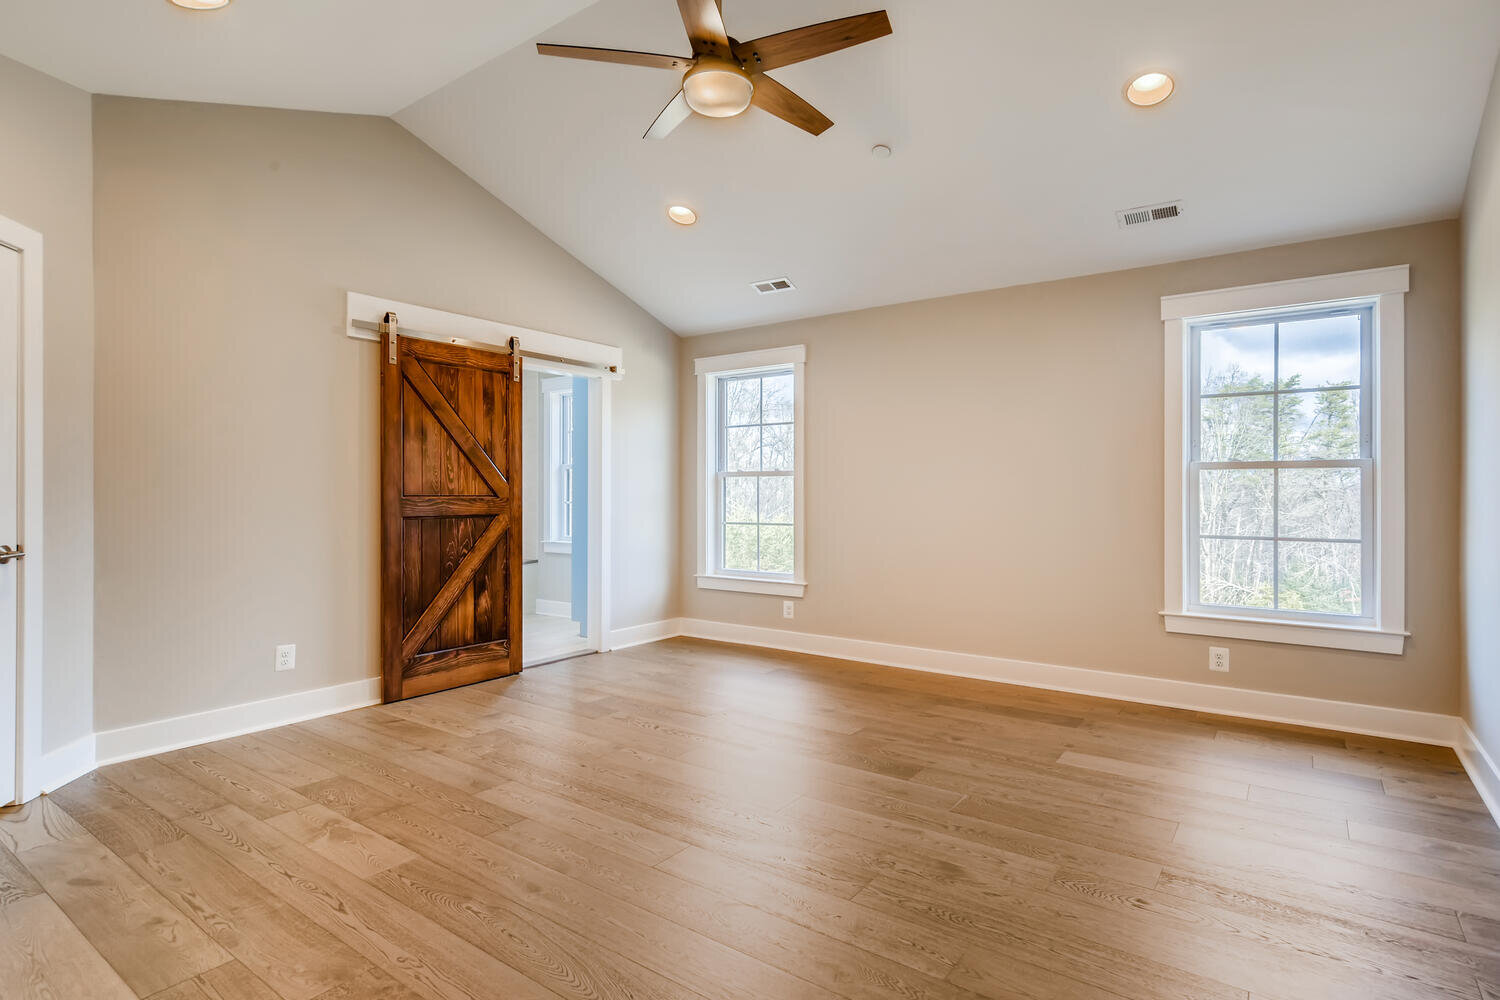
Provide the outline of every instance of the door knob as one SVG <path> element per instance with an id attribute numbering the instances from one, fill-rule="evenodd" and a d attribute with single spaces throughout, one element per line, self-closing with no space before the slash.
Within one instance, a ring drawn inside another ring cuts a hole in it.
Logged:
<path id="1" fill-rule="evenodd" d="M 0 564 L 4 564 L 13 560 L 24 558 L 25 553 L 23 548 L 19 546 L 13 547 L 12 546 L 0 545 Z"/>

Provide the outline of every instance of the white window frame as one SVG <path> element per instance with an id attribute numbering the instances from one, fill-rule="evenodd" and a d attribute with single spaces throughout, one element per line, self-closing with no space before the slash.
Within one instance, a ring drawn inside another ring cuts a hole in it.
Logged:
<path id="1" fill-rule="evenodd" d="M 805 595 L 805 505 L 804 501 L 805 437 L 804 399 L 806 347 L 795 346 L 696 359 L 694 369 L 698 385 L 697 564 L 697 588 L 799 598 Z M 719 426 L 718 380 L 728 376 L 751 374 L 788 369 L 793 372 L 794 506 L 794 568 L 792 574 L 743 573 L 721 570 L 718 555 L 722 542 L 722 520 L 718 498 Z"/>
<path id="2" fill-rule="evenodd" d="M 1404 651 L 1405 625 L 1404 295 L 1409 289 L 1409 267 L 1399 266 L 1165 297 L 1160 300 L 1164 335 L 1165 498 L 1164 621 L 1167 632 L 1396 654 Z M 1365 615 L 1356 619 L 1282 612 L 1195 606 L 1196 584 L 1196 491 L 1189 471 L 1198 389 L 1194 379 L 1194 328 L 1230 318 L 1253 319 L 1259 313 L 1352 306 L 1372 309 L 1361 415 L 1368 433 L 1371 474 L 1366 477 L 1366 530 L 1373 556 L 1366 570 Z"/>
<path id="3" fill-rule="evenodd" d="M 561 480 L 562 468 L 572 466 L 560 453 L 561 443 L 560 438 L 563 397 L 573 397 L 574 383 L 571 376 L 547 376 L 541 381 L 542 403 L 542 463 L 543 473 L 541 493 L 545 519 L 545 530 L 542 544 L 543 552 L 551 554 L 570 554 L 572 550 L 571 536 L 564 536 L 562 529 L 562 509 Z"/>

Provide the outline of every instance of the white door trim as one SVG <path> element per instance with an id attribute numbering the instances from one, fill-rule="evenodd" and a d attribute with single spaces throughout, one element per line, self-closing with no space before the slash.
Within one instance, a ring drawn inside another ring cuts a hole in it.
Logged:
<path id="1" fill-rule="evenodd" d="M 16 563 L 21 607 L 18 621 L 16 786 L 17 801 L 24 802 L 40 794 L 43 652 L 43 247 L 43 235 L 4 217 L 0 217 L 0 243 L 21 253 L 21 352 L 19 544 L 25 547 L 26 557 Z"/>
<path id="2" fill-rule="evenodd" d="M 610 491 L 607 487 L 610 467 L 609 454 L 612 437 L 612 387 L 615 380 L 596 370 L 570 367 L 550 362 L 525 360 L 525 370 L 551 374 L 562 372 L 589 378 L 588 412 L 589 458 L 588 483 L 588 571 L 589 577 L 588 614 L 589 648 L 598 653 L 609 649 L 606 640 L 609 618 L 604 582 L 610 561 L 608 557 L 610 539 L 608 535 Z M 523 665 L 527 659 L 523 642 Z M 555 340 L 571 340 L 552 335 Z M 540 665 L 538 660 L 528 665 Z M 522 345 L 529 341 L 523 336 Z"/>
<path id="3" fill-rule="evenodd" d="M 550 362 L 525 360 L 526 369 L 579 375 L 590 379 L 589 412 L 590 457 L 589 480 L 589 638 L 596 652 L 608 649 L 611 607 L 607 582 L 612 572 L 612 387 L 624 371 L 622 348 L 351 291 L 346 294 L 345 334 L 354 339 L 378 341 L 378 336 L 352 326 L 355 319 L 379 323 L 387 312 L 396 312 L 400 326 L 427 332 L 435 339 L 456 339 L 502 347 L 514 336 L 519 338 L 523 349 L 589 364 L 613 367 L 615 371 Z"/>

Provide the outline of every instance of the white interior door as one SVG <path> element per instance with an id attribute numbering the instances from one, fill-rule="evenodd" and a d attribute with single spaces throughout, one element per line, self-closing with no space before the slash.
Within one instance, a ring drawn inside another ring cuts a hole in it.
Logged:
<path id="1" fill-rule="evenodd" d="M 8 247 L 0 246 L 0 546 L 19 546 L 19 497 L 20 475 L 19 459 L 20 347 L 20 253 Z M 17 798 L 18 677 L 18 630 L 20 559 L 0 564 L 0 806 Z"/>

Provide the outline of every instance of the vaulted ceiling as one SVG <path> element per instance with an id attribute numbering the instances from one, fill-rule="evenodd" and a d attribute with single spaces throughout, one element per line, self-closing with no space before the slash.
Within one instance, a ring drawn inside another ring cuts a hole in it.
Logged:
<path id="1" fill-rule="evenodd" d="M 1491 0 L 1266 0 L 1249 3 L 1158 0 L 1027 3 L 993 0 L 889 0 L 893 36 L 773 73 L 837 124 L 817 139 L 755 109 L 734 120 L 691 119 L 663 142 L 640 137 L 679 85 L 671 71 L 539 57 L 531 40 L 689 54 L 673 0 L 452 0 L 438 8 L 391 0 L 238 0 L 216 15 L 188 15 L 160 0 L 58 0 L 7 4 L 0 12 L 0 52 L 94 92 L 389 114 L 673 329 L 690 334 L 1456 216 L 1500 38 L 1500 5 Z M 730 33 L 742 40 L 872 8 L 879 0 L 723 0 Z M 1136 110 L 1121 98 L 1126 81 L 1149 68 L 1171 71 L 1179 89 L 1160 108 Z M 1184 204 L 1181 219 L 1121 230 L 1115 210 L 1176 198 Z M 673 225 L 664 212 L 673 202 L 693 206 L 701 219 L 692 229 Z M 797 291 L 760 297 L 750 282 L 787 275 Z M 870 156 L 874 144 L 892 147 L 889 160 Z"/>
<path id="2" fill-rule="evenodd" d="M 441 0 L 440 4 L 400 0 L 233 0 L 228 8 L 207 12 L 186 11 L 161 0 L 7 0 L 0 4 L 0 53 L 93 93 L 314 110 L 389 115 L 586 6 L 593 0 Z"/>

